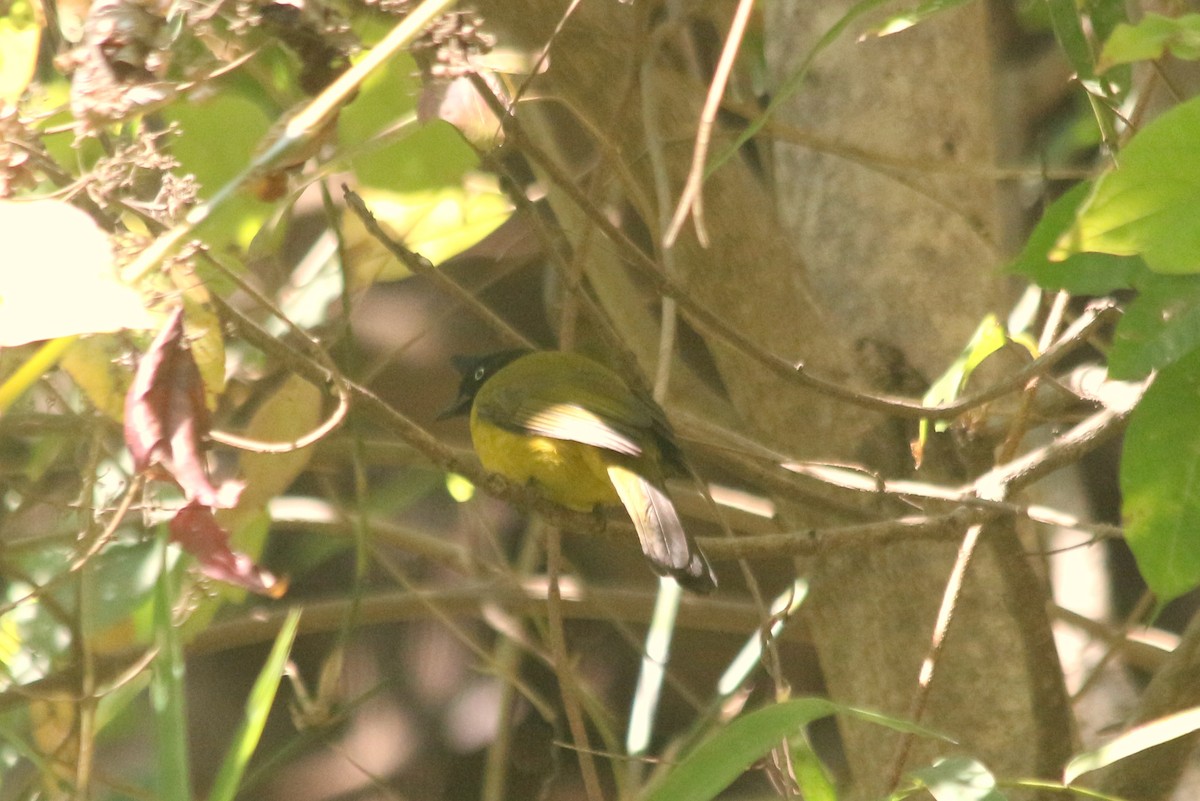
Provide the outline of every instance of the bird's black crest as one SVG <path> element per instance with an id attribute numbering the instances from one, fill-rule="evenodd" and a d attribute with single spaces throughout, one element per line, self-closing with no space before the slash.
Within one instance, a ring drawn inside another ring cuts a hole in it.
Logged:
<path id="1" fill-rule="evenodd" d="M 492 376 L 505 366 L 520 357 L 534 351 L 527 349 L 513 349 L 480 355 L 456 355 L 451 358 L 452 364 L 462 376 L 458 395 L 452 405 L 445 410 L 438 416 L 439 420 L 469 413 L 473 401 L 481 386 Z"/>

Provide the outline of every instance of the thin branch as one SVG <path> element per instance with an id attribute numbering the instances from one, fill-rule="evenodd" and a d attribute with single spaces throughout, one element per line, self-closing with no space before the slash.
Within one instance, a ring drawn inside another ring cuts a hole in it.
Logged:
<path id="1" fill-rule="evenodd" d="M 703 218 L 703 199 L 701 190 L 705 174 L 705 169 L 712 133 L 730 75 L 744 36 L 749 19 L 754 7 L 754 0 L 739 0 L 713 76 L 697 128 L 692 161 L 682 193 L 674 215 L 663 239 L 664 247 L 669 248 L 673 246 L 685 220 L 690 212 L 694 219 L 697 237 L 702 246 L 707 246 L 708 240 Z"/>
<path id="2" fill-rule="evenodd" d="M 809 373 L 802 361 L 790 361 L 768 351 L 732 327 L 720 316 L 694 300 L 685 290 L 661 272 L 655 262 L 588 199 L 561 166 L 527 135 L 518 121 L 478 75 L 471 75 L 472 81 L 481 96 L 504 122 L 510 141 L 547 175 L 592 221 L 620 251 L 630 265 L 660 293 L 674 298 L 696 327 L 725 342 L 791 383 L 869 409 L 911 419 L 950 418 L 1003 396 L 1025 385 L 1031 378 L 1044 374 L 1082 344 L 1100 326 L 1107 323 L 1118 310 L 1115 304 L 1105 301 L 1092 304 L 1055 344 L 1038 358 L 1000 382 L 978 392 L 944 404 L 928 406 L 919 400 L 856 390 Z"/>
<path id="3" fill-rule="evenodd" d="M 209 431 L 208 437 L 218 443 L 239 449 L 256 453 L 273 454 L 285 454 L 308 447 L 320 441 L 340 426 L 349 412 L 350 402 L 350 395 L 342 383 L 335 380 L 332 387 L 338 399 L 337 405 L 327 419 L 311 431 L 291 441 L 283 442 L 258 440 L 215 429 Z"/>
<path id="4" fill-rule="evenodd" d="M 473 295 L 434 266 L 428 259 L 391 237 L 379 224 L 374 215 L 367 207 L 359 195 L 343 183 L 342 190 L 347 206 L 359 217 L 369 234 L 411 271 L 415 274 L 428 278 L 498 332 L 511 344 L 520 347 L 532 347 L 532 343 Z"/>
<path id="5" fill-rule="evenodd" d="M 518 585 L 508 581 L 456 583 L 450 588 L 387 592 L 363 597 L 360 621 L 362 625 L 380 625 L 428 618 L 430 604 L 452 617 L 483 616 L 488 605 L 525 617 L 545 619 L 548 581 L 534 577 Z M 654 588 L 639 589 L 572 585 L 569 592 L 564 582 L 561 607 L 565 619 L 607 621 L 614 619 L 646 625 L 654 599 Z M 204 655 L 272 641 L 283 622 L 286 613 L 274 608 L 247 610 L 245 616 L 216 622 L 196 636 L 185 648 L 190 655 Z M 681 626 L 695 630 L 744 635 L 747 630 L 755 630 L 762 624 L 757 609 L 748 602 L 688 595 L 682 601 L 678 621 Z M 349 599 L 338 599 L 306 604 L 299 631 L 303 634 L 334 632 L 341 626 Z M 784 641 L 809 642 L 806 630 L 800 621 L 794 621 L 779 636 Z"/>
<path id="6" fill-rule="evenodd" d="M 575 686 L 577 673 L 567 650 L 563 624 L 563 602 L 559 580 L 559 568 L 562 562 L 559 530 L 550 527 L 546 532 L 547 563 L 549 576 L 546 609 L 548 621 L 547 636 L 568 724 L 576 750 L 586 793 L 589 801 L 603 801 L 603 795 L 596 766 L 583 716 L 582 703 L 577 695 Z"/>

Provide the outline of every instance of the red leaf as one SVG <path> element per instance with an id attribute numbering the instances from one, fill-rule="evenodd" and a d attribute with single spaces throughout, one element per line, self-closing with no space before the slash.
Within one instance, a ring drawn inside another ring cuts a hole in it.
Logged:
<path id="1" fill-rule="evenodd" d="M 231 549 L 229 545 L 229 533 L 218 524 L 211 509 L 195 500 L 178 511 L 169 524 L 172 540 L 197 559 L 201 571 L 210 578 L 238 586 L 253 592 L 277 599 L 287 592 L 288 583 L 286 578 L 278 578 L 268 571 L 260 567 L 247 555 Z"/>
<path id="2" fill-rule="evenodd" d="M 209 507 L 230 508 L 235 504 L 241 487 L 233 481 L 218 488 L 209 479 L 203 438 L 211 429 L 211 418 L 205 403 L 203 382 L 190 350 L 185 345 L 181 306 L 173 313 L 140 362 L 131 387 L 126 397 L 124 433 L 137 470 L 144 471 L 160 466 L 182 488 L 187 499 Z"/>

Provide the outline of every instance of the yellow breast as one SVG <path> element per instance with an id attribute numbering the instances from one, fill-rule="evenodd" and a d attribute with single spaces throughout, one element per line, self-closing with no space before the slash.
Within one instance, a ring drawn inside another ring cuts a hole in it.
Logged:
<path id="1" fill-rule="evenodd" d="M 501 474 L 516 482 L 537 484 L 552 501 L 578 510 L 589 511 L 598 505 L 619 503 L 619 499 L 608 477 L 601 450 L 581 443 L 538 436 L 520 435 L 479 420 L 476 414 L 471 415 L 471 431 L 473 444 L 483 466 L 487 469 Z"/>

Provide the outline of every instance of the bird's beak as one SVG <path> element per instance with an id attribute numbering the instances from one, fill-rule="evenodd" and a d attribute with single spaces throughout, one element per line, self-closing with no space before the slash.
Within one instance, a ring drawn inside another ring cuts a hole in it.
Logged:
<path id="1" fill-rule="evenodd" d="M 464 395 L 460 395 L 452 404 L 437 415 L 435 419 L 439 421 L 448 419 L 453 417 L 465 415 L 469 413 L 473 399 L 469 396 Z"/>

